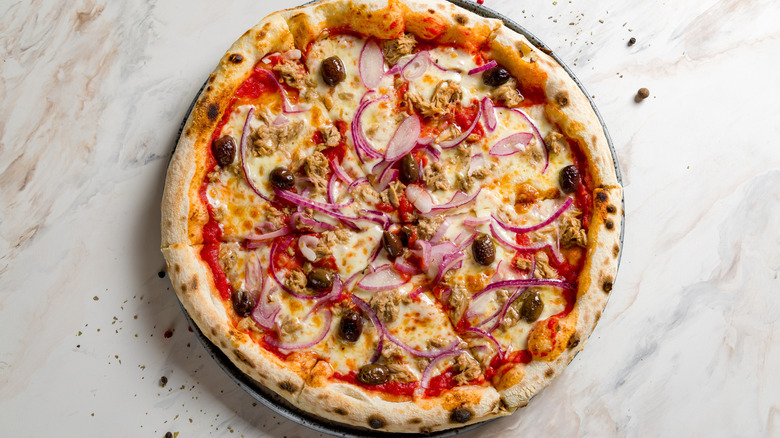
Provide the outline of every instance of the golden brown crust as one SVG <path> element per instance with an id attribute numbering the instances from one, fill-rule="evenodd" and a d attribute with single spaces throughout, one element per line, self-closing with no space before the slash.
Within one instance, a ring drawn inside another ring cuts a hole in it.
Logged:
<path id="1" fill-rule="evenodd" d="M 398 432 L 428 432 L 466 425 L 509 413 L 522 406 L 561 372 L 582 347 L 595 326 L 614 282 L 619 246 L 622 196 L 606 138 L 588 100 L 561 66 L 525 39 L 502 26 L 500 21 L 483 18 L 443 1 L 397 0 L 324 0 L 313 4 L 272 14 L 242 36 L 222 58 L 192 110 L 169 168 L 163 197 L 162 246 L 173 285 L 187 311 L 211 342 L 215 344 L 246 374 L 293 403 L 327 419 L 373 429 Z M 403 402 L 391 401 L 377 393 L 333 380 L 329 364 L 291 354 L 286 361 L 256 345 L 248 335 L 232 329 L 223 301 L 219 300 L 209 269 L 199 257 L 202 228 L 209 216 L 198 194 L 209 167 L 211 136 L 236 89 L 251 72 L 253 66 L 266 54 L 297 48 L 302 50 L 325 31 L 336 28 L 388 40 L 408 31 L 419 39 L 473 49 L 487 44 L 496 59 L 517 78 L 522 88 L 540 91 L 552 104 L 546 105 L 545 114 L 569 138 L 577 142 L 587 159 L 594 186 L 594 213 L 588 233 L 588 247 L 575 309 L 566 320 L 565 349 L 559 343 L 545 360 L 509 366 L 492 386 L 458 386 L 436 398 L 420 398 Z"/>

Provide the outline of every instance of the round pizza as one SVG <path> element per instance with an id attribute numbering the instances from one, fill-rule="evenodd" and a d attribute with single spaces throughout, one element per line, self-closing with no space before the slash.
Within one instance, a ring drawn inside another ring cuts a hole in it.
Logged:
<path id="1" fill-rule="evenodd" d="M 177 296 L 200 329 L 242 372 L 304 411 L 343 424 L 392 432 L 428 432 L 457 427 L 512 413 L 555 378 L 580 350 L 600 317 L 613 283 L 619 255 L 622 195 L 606 136 L 589 101 L 559 63 L 499 21 L 481 17 L 443 1 L 387 0 L 325 0 L 269 15 L 240 38 L 221 59 L 190 113 L 168 170 L 162 208 L 162 249 Z"/>

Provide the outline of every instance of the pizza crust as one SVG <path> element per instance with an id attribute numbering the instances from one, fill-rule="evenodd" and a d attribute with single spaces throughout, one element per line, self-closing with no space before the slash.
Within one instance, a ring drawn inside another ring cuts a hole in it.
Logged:
<path id="1" fill-rule="evenodd" d="M 622 214 L 622 195 L 605 135 L 589 101 L 562 67 L 523 37 L 504 27 L 500 21 L 478 16 L 443 0 L 427 1 L 370 0 L 363 1 L 324 0 L 307 6 L 278 12 L 268 16 L 236 41 L 217 66 L 189 116 L 168 170 L 162 208 L 162 248 L 176 293 L 187 311 L 209 340 L 220 348 L 241 371 L 296 405 L 324 418 L 365 428 L 396 432 L 429 432 L 461 426 L 508 414 L 527 404 L 530 398 L 554 379 L 583 347 L 605 305 L 616 272 Z M 206 264 L 200 259 L 201 229 L 209 218 L 199 194 L 208 166 L 211 136 L 237 87 L 250 75 L 254 65 L 267 54 L 305 47 L 329 28 L 341 28 L 384 39 L 394 38 L 406 31 L 422 39 L 438 43 L 462 45 L 468 48 L 488 44 L 498 62 L 506 67 L 526 87 L 539 87 L 553 105 L 547 105 L 546 116 L 561 128 L 566 136 L 576 140 L 587 157 L 594 186 L 599 187 L 594 194 L 595 209 L 588 234 L 589 244 L 575 309 L 576 331 L 566 350 L 551 362 L 533 361 L 527 365 L 517 365 L 514 377 L 518 381 L 499 391 L 491 387 L 466 386 L 454 388 L 441 396 L 400 402 L 386 400 L 380 395 L 349 384 L 329 381 L 317 373 L 315 364 L 305 361 L 285 361 L 255 345 L 247 335 L 231 329 L 224 303 L 213 297 L 214 284 Z"/>

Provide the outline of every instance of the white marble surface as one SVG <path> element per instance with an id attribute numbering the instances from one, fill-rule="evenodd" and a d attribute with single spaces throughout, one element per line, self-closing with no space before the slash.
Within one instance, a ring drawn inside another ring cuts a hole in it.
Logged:
<path id="1" fill-rule="evenodd" d="M 275 9 L 296 5 L 295 1 L 16 1 L 0 0 L 0 411 L 0 436 L 163 436 L 168 430 L 183 436 L 240 436 L 305 437 L 318 435 L 257 405 L 220 370 L 190 332 L 167 278 L 157 277 L 164 264 L 159 248 L 159 206 L 165 169 L 179 125 L 191 101 L 219 57 L 244 30 Z M 486 5 L 518 21 L 554 49 L 588 87 L 609 127 L 623 169 L 627 215 L 623 260 L 609 304 L 589 344 L 558 380 L 517 414 L 491 423 L 470 436 L 780 436 L 780 215 L 780 3 L 772 0 L 707 0 L 652 2 L 634 0 L 531 2 L 486 0 Z M 652 96 L 639 105 L 632 100 L 638 87 L 649 87 Z M 631 36 L 638 38 L 633 48 L 625 44 Z"/>

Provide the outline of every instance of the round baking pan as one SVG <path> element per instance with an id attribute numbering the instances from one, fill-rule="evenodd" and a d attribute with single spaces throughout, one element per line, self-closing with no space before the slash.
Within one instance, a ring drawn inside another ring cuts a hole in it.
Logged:
<path id="1" fill-rule="evenodd" d="M 198 339 L 223 371 L 237 384 L 259 402 L 285 418 L 316 431 L 340 437 L 352 438 L 389 437 L 403 438 L 432 437 L 441 438 L 455 436 L 472 431 L 494 420 L 479 423 L 459 428 L 425 434 L 390 433 L 334 422 L 314 415 L 298 408 L 244 374 L 227 358 L 222 351 L 206 338 L 182 306 L 183 312 Z M 538 48 L 556 60 L 574 81 L 588 99 L 601 125 L 608 143 L 614 163 L 618 181 L 622 184 L 622 176 L 613 144 L 602 118 L 592 99 L 582 84 L 567 65 L 551 50 L 531 33 L 511 19 L 484 6 L 465 0 L 446 0 L 451 3 L 484 17 L 502 20 L 508 28 L 524 36 Z M 189 107 L 185 117 L 180 126 L 176 141 L 177 145 L 187 119 L 205 85 L 205 82 Z M 624 231 L 624 216 L 622 216 L 620 243 L 622 248 Z M 618 260 L 618 267 L 620 262 L 621 251 Z"/>

